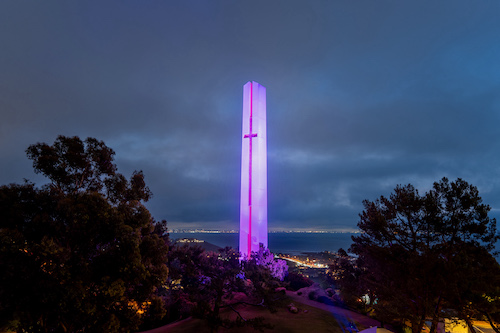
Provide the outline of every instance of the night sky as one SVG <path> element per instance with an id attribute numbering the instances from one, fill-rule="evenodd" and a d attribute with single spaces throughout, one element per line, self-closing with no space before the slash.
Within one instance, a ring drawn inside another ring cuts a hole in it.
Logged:
<path id="1" fill-rule="evenodd" d="M 269 229 L 355 229 L 364 199 L 374 200 L 381 195 L 388 195 L 396 185 L 412 183 L 423 193 L 444 176 L 454 180 L 459 177 L 477 186 L 485 202 L 492 206 L 492 216 L 500 218 L 500 0 L 399 1 L 373 0 L 277 1 L 0 1 L 0 184 L 21 183 L 25 177 L 41 185 L 45 179 L 35 174 L 24 150 L 35 142 L 53 143 L 58 135 L 95 137 L 116 151 L 118 171 L 129 177 L 134 170 L 142 170 L 154 196 L 147 205 L 156 219 L 166 219 L 170 228 L 238 229 L 239 223 L 239 183 L 243 84 L 253 79 L 267 88 Z"/>

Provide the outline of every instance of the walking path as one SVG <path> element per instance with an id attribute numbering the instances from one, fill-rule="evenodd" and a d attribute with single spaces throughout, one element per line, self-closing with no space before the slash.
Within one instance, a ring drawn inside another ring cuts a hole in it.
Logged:
<path id="1" fill-rule="evenodd" d="M 297 292 L 290 291 L 286 291 L 286 293 L 290 298 L 293 302 L 305 304 L 309 306 L 315 307 L 329 312 L 334 316 L 342 329 L 344 333 L 360 331 L 363 329 L 375 326 L 379 327 L 381 326 L 380 322 L 374 319 L 364 315 L 345 309 L 331 305 L 329 305 L 312 300 L 310 300 L 305 292 L 301 295 L 297 295 Z M 355 322 L 365 327 L 363 328 L 357 328 L 354 323 Z"/>

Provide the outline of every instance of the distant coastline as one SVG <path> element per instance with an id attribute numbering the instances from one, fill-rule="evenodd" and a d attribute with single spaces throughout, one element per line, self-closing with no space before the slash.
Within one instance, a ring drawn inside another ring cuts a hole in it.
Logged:
<path id="1" fill-rule="evenodd" d="M 336 252 L 340 247 L 347 251 L 352 243 L 351 235 L 352 236 L 360 233 L 351 232 L 301 231 L 288 231 L 284 232 L 274 231 L 269 231 L 269 249 L 274 253 L 298 254 L 306 252 L 325 252 L 323 251 Z M 185 238 L 193 238 L 205 241 L 223 248 L 227 246 L 237 249 L 239 245 L 239 234 L 230 230 L 190 230 L 186 232 L 174 232 L 174 230 L 170 230 L 170 238 L 173 240 Z"/>
<path id="2" fill-rule="evenodd" d="M 347 251 L 352 244 L 352 236 L 360 235 L 360 231 L 351 232 L 331 231 L 315 231 L 297 230 L 281 231 L 275 230 L 269 232 L 269 248 L 274 253 L 300 254 L 306 252 L 313 252 L 317 253 L 325 251 L 336 252 L 341 248 Z M 239 245 L 239 238 L 238 231 L 232 230 L 173 229 L 169 231 L 171 240 L 183 238 L 196 238 L 216 245 L 222 248 L 228 246 L 237 249 Z M 496 245 L 496 251 L 500 251 L 500 240 Z M 500 255 L 495 256 L 500 263 Z"/>
<path id="3" fill-rule="evenodd" d="M 269 233 L 309 233 L 316 234 L 314 233 L 322 234 L 335 233 L 333 234 L 340 233 L 347 233 L 351 234 L 356 233 L 362 233 L 358 230 L 281 230 L 277 230 L 269 230 Z M 216 230 L 194 229 L 169 229 L 169 233 L 206 233 L 210 234 L 231 233 L 239 233 L 239 230 L 233 230 L 235 229 L 227 230 Z"/>

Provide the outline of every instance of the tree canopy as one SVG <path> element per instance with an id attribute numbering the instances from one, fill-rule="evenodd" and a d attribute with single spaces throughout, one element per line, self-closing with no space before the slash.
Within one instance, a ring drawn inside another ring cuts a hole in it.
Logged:
<path id="1" fill-rule="evenodd" d="M 496 231 L 496 220 L 488 216 L 491 207 L 483 203 L 477 188 L 461 179 L 451 182 L 446 178 L 434 183 L 432 190 L 422 195 L 411 185 L 397 186 L 389 198 L 382 196 L 374 201 L 365 200 L 358 226 L 362 232 L 359 236 L 355 236 L 350 251 L 358 256 L 352 267 L 344 267 L 340 284 L 355 293 L 372 295 L 371 304 L 382 320 L 398 319 L 410 324 L 414 333 L 420 332 L 427 318 L 433 318 L 431 331 L 435 331 L 438 319 L 444 317 L 458 317 L 466 321 L 472 330 L 471 319 L 498 308 L 492 305 L 497 298 L 500 272 L 500 266 L 492 255 L 495 243 L 499 237 Z M 345 265 L 349 266 L 349 261 L 344 261 Z"/>
<path id="2" fill-rule="evenodd" d="M 62 331 L 66 332 L 87 331 L 120 332 L 138 328 L 144 318 L 152 315 L 151 304 L 155 302 L 154 290 L 163 284 L 167 276 L 167 262 L 166 221 L 156 222 L 144 205 L 151 195 L 141 172 L 134 172 L 129 180 L 119 173 L 113 161 L 114 151 L 97 139 L 59 136 L 53 145 L 38 143 L 30 146 L 26 151 L 33 164 L 34 169 L 48 178 L 50 183 L 40 188 L 31 183 L 5 185 L 0 187 L 0 272 L 0 324 L 15 330 L 35 331 Z"/>
<path id="3" fill-rule="evenodd" d="M 215 332 L 221 327 L 229 328 L 234 327 L 249 326 L 260 330 L 268 326 L 261 317 L 245 318 L 237 309 L 237 305 L 244 304 L 250 306 L 264 307 L 270 310 L 274 311 L 282 296 L 277 288 L 281 286 L 281 280 L 287 269 L 284 262 L 275 260 L 269 250 L 261 247 L 258 252 L 252 252 L 251 258 L 247 260 L 241 260 L 241 253 L 229 247 L 221 249 L 217 252 L 205 251 L 200 246 L 189 246 L 184 243 L 184 245 L 174 244 L 169 253 L 169 287 L 166 291 L 166 296 L 170 305 L 171 312 L 177 311 L 176 315 L 180 317 L 191 314 L 196 317 L 206 319 L 211 331 Z M 236 319 L 231 320 L 221 314 L 226 308 L 236 315 Z"/>

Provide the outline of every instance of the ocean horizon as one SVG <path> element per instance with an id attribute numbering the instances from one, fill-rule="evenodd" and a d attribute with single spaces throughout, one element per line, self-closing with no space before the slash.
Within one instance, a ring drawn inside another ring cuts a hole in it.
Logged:
<path id="1" fill-rule="evenodd" d="M 287 232 L 273 232 L 268 234 L 268 244 L 270 251 L 274 253 L 299 254 L 305 252 L 322 252 L 327 251 L 332 252 L 336 252 L 341 248 L 347 251 L 352 243 L 351 237 L 357 233 L 318 233 L 296 232 L 291 233 Z M 239 233 L 207 233 L 185 232 L 177 233 L 171 232 L 169 237 L 173 240 L 185 238 L 193 238 L 205 241 L 221 247 L 229 246 L 233 248 L 237 249 L 239 245 Z"/>
<path id="2" fill-rule="evenodd" d="M 332 252 L 336 252 L 341 248 L 347 251 L 353 242 L 351 237 L 355 235 L 359 235 L 359 233 L 345 232 L 326 232 L 322 233 L 296 232 L 270 232 L 268 235 L 268 244 L 270 251 L 276 254 L 278 253 L 291 254 L 295 255 L 306 252 L 322 252 L 327 251 Z M 205 232 L 170 232 L 170 238 L 173 240 L 184 238 L 193 238 L 205 241 L 221 247 L 228 246 L 238 250 L 239 244 L 239 234 L 236 232 L 227 233 Z M 496 243 L 495 251 L 500 252 L 500 241 Z M 500 262 L 500 254 L 494 257 Z"/>

